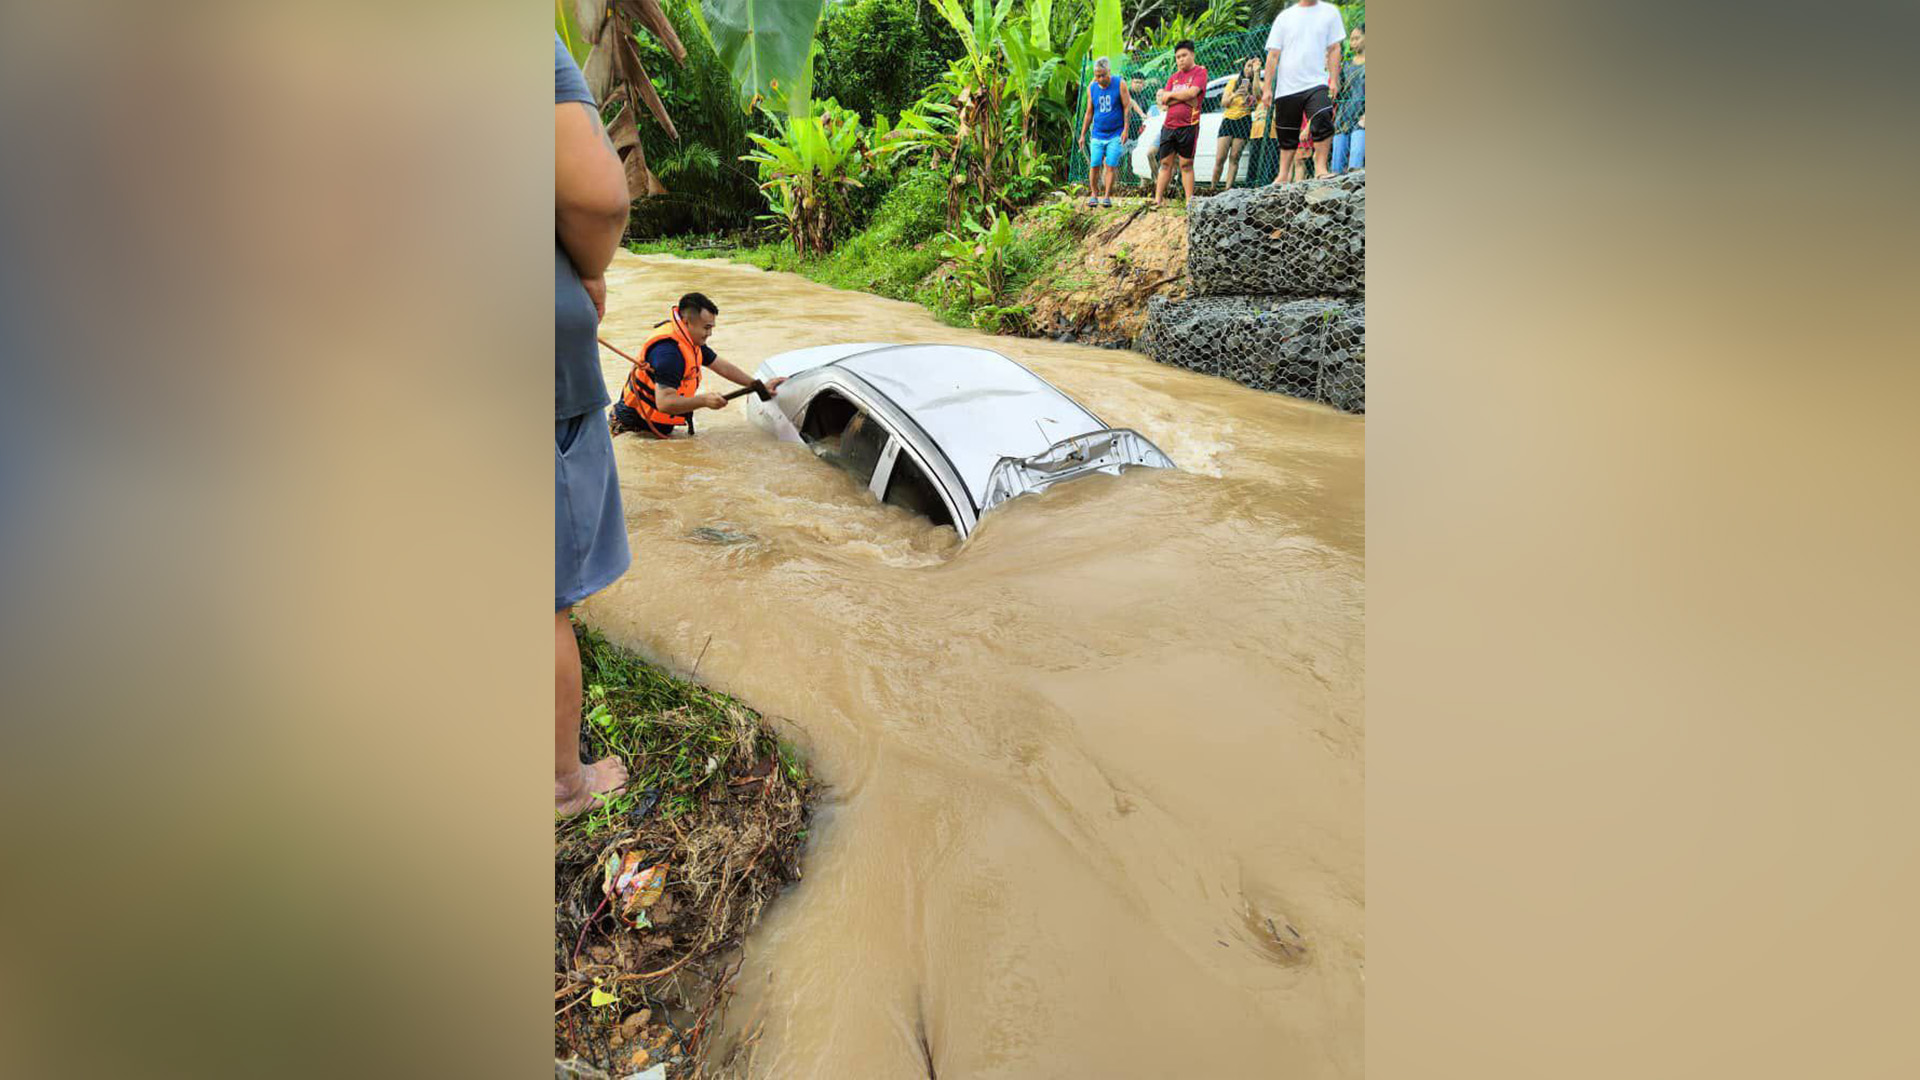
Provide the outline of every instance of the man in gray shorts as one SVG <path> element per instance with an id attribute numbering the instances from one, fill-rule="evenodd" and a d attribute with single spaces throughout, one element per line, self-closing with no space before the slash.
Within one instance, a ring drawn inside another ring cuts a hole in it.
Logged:
<path id="1" fill-rule="evenodd" d="M 624 231 L 630 204 L 624 168 L 607 136 L 580 70 L 555 34 L 556 157 L 555 372 L 556 377 L 555 568 L 555 806 L 557 814 L 574 815 L 596 804 L 596 797 L 617 791 L 628 780 L 624 764 L 612 755 L 586 766 L 579 760 L 583 670 L 570 619 L 571 607 L 620 578 L 631 562 L 605 409 L 610 400 L 599 366 L 596 336 L 606 297 L 605 274 Z"/>

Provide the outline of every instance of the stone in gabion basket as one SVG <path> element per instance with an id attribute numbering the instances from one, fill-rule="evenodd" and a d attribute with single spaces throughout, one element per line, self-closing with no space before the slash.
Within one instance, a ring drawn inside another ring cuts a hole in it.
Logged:
<path id="1" fill-rule="evenodd" d="M 1256 389 L 1274 391 L 1325 403 L 1354 414 L 1365 412 L 1365 318 L 1363 298 L 1289 298 L 1246 296 L 1210 296 L 1171 301 L 1158 297 L 1149 302 L 1146 324 L 1137 346 L 1157 361 L 1231 379 Z"/>
<path id="2" fill-rule="evenodd" d="M 1308 181 L 1237 189 L 1194 201 L 1188 217 L 1188 271 L 1195 295 L 1362 295 L 1365 287 L 1365 172 L 1361 171 Z"/>

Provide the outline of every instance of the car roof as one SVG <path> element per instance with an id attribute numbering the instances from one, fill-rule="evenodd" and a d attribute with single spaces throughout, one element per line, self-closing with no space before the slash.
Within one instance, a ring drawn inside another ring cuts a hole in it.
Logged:
<path id="1" fill-rule="evenodd" d="M 983 498 L 990 472 L 1003 456 L 1021 458 L 1040 453 L 1064 439 L 1106 428 L 1098 417 L 1018 363 L 989 349 L 961 346 L 929 344 L 881 346 L 842 357 L 828 365 L 853 373 L 913 419 L 946 455 L 977 507 Z"/>

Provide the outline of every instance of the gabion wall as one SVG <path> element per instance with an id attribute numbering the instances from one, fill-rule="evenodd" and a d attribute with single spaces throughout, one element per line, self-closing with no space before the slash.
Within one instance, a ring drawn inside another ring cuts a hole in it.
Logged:
<path id="1" fill-rule="evenodd" d="M 1326 403 L 1348 412 L 1365 412 L 1365 319 L 1363 298 L 1293 298 L 1254 296 L 1212 296 L 1170 301 L 1159 296 L 1151 300 L 1139 347 L 1160 362 L 1233 379 L 1247 386 Z"/>
<path id="2" fill-rule="evenodd" d="M 1348 412 L 1365 412 L 1365 171 L 1306 181 L 1233 190 L 1195 201 L 1189 213 L 1187 269 L 1194 296 L 1181 300 L 1152 299 L 1137 347 L 1158 361 L 1231 378 L 1249 386 L 1327 403 Z"/>
<path id="3" fill-rule="evenodd" d="M 1195 201 L 1189 213 L 1188 271 L 1194 295 L 1361 295 L 1365 287 L 1365 171 L 1300 182 L 1236 189 Z"/>

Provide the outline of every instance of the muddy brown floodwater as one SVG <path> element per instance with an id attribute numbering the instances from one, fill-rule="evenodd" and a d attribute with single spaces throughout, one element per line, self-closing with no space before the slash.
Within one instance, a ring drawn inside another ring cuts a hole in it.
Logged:
<path id="1" fill-rule="evenodd" d="M 713 347 L 749 371 L 777 351 L 841 341 L 938 341 L 986 345 L 1019 360 L 1114 424 L 1142 430 L 1183 468 L 1082 480 L 995 510 L 967 544 L 869 496 L 804 448 L 762 434 L 739 407 L 699 414 L 700 438 L 667 444 L 624 436 L 615 441 L 635 563 L 622 581 L 584 605 L 582 616 L 617 640 L 786 720 L 828 788 L 813 828 L 800 882 L 749 938 L 725 1038 L 756 1026 L 752 1074 L 779 1078 L 1006 1077 L 1359 1077 L 1363 1071 L 1364 420 L 1117 352 L 944 328 L 918 307 L 728 263 L 621 256 L 612 268 L 605 337 L 630 352 L 682 291 L 706 291 L 722 309 Z M 603 349 L 605 378 L 616 393 L 627 364 Z"/>

